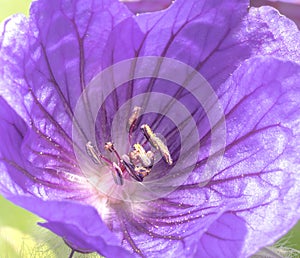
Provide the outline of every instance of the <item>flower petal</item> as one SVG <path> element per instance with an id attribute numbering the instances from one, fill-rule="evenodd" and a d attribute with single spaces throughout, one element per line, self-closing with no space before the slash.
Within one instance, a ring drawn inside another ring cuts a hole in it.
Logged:
<path id="1" fill-rule="evenodd" d="M 2 195 L 7 195 L 13 193 L 22 193 L 26 189 L 25 185 L 30 181 L 26 174 L 21 173 L 18 168 L 23 166 L 23 161 L 19 151 L 21 145 L 24 137 L 27 131 L 27 127 L 25 123 L 5 101 L 0 96 L 0 122 L 1 120 L 0 127 L 1 142 L 0 147 L 0 191 Z"/>
<path id="2" fill-rule="evenodd" d="M 246 228 L 244 220 L 232 213 L 225 213 L 219 218 L 209 227 L 207 231 L 202 237 L 194 257 L 201 257 L 205 258 L 214 257 L 241 257 L 241 251 L 246 233 Z"/>
<path id="3" fill-rule="evenodd" d="M 22 117 L 30 128 L 18 147 L 23 164 L 22 168 L 37 180 L 41 180 L 52 187 L 59 186 L 63 187 L 62 181 L 68 186 L 65 190 L 70 193 L 71 189 L 70 182 L 75 183 L 82 180 L 73 151 L 72 133 L 73 109 L 85 85 L 101 68 L 101 56 L 109 34 L 114 26 L 127 17 L 132 15 L 123 4 L 113 0 L 97 1 L 71 1 L 60 0 L 50 1 L 40 0 L 32 3 L 30 19 L 19 15 L 13 17 L 6 21 L 2 26 L 0 42 L 0 93 L 9 105 L 13 106 L 18 114 Z M 10 134 L 9 129 L 5 134 Z"/>
<path id="4" fill-rule="evenodd" d="M 299 29 L 300 27 L 300 1 L 298 0 L 280 0 L 276 1 L 272 0 L 252 0 L 251 3 L 252 6 L 257 6 L 267 5 L 272 6 L 277 9 L 280 13 L 286 16 L 295 22 L 298 26 Z"/>
<path id="5" fill-rule="evenodd" d="M 75 249 L 81 251 L 96 251 L 107 257 L 115 257 L 119 256 L 126 257 L 131 257 L 130 253 L 121 247 L 120 242 L 112 232 L 110 231 L 102 220 L 98 213 L 93 207 L 76 203 L 65 201 L 43 201 L 40 199 L 32 197 L 14 196 L 9 198 L 12 202 L 25 208 L 44 218 L 48 222 L 40 223 L 40 225 L 49 229 L 58 235 L 62 237 Z"/>
<path id="6" fill-rule="evenodd" d="M 17 108 L 21 116 L 31 116 L 36 120 L 41 117 L 53 117 L 52 126 L 66 138 L 70 133 L 70 121 L 72 117 L 72 111 L 84 87 L 101 67 L 100 61 L 105 44 L 112 28 L 122 20 L 132 15 L 123 4 L 113 0 L 97 1 L 72 1 L 58 0 L 50 1 L 40 0 L 33 3 L 31 9 L 31 15 L 29 20 L 22 16 L 12 17 L 3 24 L 0 47 L 0 65 L 1 84 L 0 89 L 1 95 L 7 96 L 10 105 L 23 107 L 21 111 Z M 60 120 L 60 126 L 54 122 Z"/>
<path id="7" fill-rule="evenodd" d="M 231 29 L 234 28 L 246 13 L 247 1 L 195 1 L 187 1 L 177 0 L 167 9 L 161 12 L 142 14 L 134 18 L 140 29 L 144 35 L 141 35 L 138 43 L 131 37 L 121 37 L 128 32 L 115 31 L 116 36 L 119 32 L 120 38 L 114 37 L 112 41 L 109 41 L 109 49 L 120 49 L 121 44 L 131 42 L 131 46 L 125 49 L 135 49 L 134 56 L 158 56 L 175 58 L 188 64 L 195 68 L 199 66 L 210 57 L 222 42 Z M 133 23 L 130 19 L 124 23 Z M 131 28 L 135 25 L 126 26 Z M 132 33 L 129 35 L 138 35 Z"/>
<path id="8" fill-rule="evenodd" d="M 201 182 L 201 174 L 207 153 L 204 148 L 210 145 L 209 140 L 203 139 L 204 147 L 200 150 L 198 167 L 184 185 L 170 195 L 147 204 L 112 203 L 110 207 L 113 214 L 106 223 L 120 238 L 124 237 L 124 246 L 136 252 L 155 256 L 164 250 L 171 255 L 191 256 L 196 249 L 198 237 L 205 241 L 208 235 L 217 237 L 216 227 L 222 224 L 231 225 L 236 222 L 243 224 L 237 238 L 226 238 L 225 241 L 233 241 L 236 248 L 234 254 L 249 255 L 262 245 L 273 241 L 295 222 L 299 209 L 299 203 L 295 203 L 295 207 L 290 207 L 290 201 L 297 197 L 299 177 L 291 169 L 297 169 L 295 153 L 299 153 L 299 119 L 297 115 L 299 103 L 299 67 L 295 64 L 267 58 L 250 59 L 246 64 L 241 65 L 246 59 L 262 53 L 297 60 L 299 52 L 296 47 L 291 54 L 289 44 L 298 38 L 299 34 L 294 33 L 292 39 L 282 32 L 289 26 L 290 22 L 283 22 L 276 31 L 269 23 L 279 16 L 273 12 L 267 13 L 270 20 L 266 22 L 261 15 L 265 9 L 259 9 L 259 15 L 251 13 L 246 17 L 246 1 L 187 1 L 178 0 L 166 11 L 133 17 L 129 14 L 110 26 L 113 33 L 105 31 L 106 38 L 101 41 L 99 52 L 92 53 L 93 43 L 100 39 L 87 36 L 103 24 L 94 23 L 93 3 L 76 1 L 69 5 L 67 1 L 40 1 L 33 4 L 31 22 L 23 18 L 5 23 L 4 31 L 10 31 L 19 27 L 22 32 L 14 45 L 19 51 L 15 54 L 9 44 L 13 37 L 9 33 L 1 34 L 1 79 L 0 92 L 11 106 L 23 101 L 17 112 L 33 130 L 21 137 L 17 135 L 16 130 L 11 130 L 11 135 L 15 136 L 24 157 L 25 169 L 51 183 L 82 196 L 90 194 L 77 190 L 73 182 L 67 183 L 58 176 L 59 165 L 75 174 L 80 173 L 79 168 L 73 162 L 71 130 L 73 109 L 82 90 L 92 77 L 103 68 L 126 58 L 147 55 L 165 56 L 178 59 L 195 67 L 211 82 L 223 103 L 228 127 L 227 146 L 222 169 L 216 172 L 209 182 Z M 79 244 L 77 227 L 82 231 L 92 233 L 76 223 L 68 225 L 60 224 L 65 212 L 52 220 L 55 213 L 44 215 L 52 219 L 47 226 L 62 235 L 70 233 L 68 240 L 82 249 L 91 243 Z M 260 37 L 252 38 L 260 30 L 260 26 L 251 27 L 258 16 L 263 29 Z M 118 94 L 112 95 L 112 114 L 118 107 Z M 240 66 L 232 78 L 222 85 L 234 70 Z M 165 92 L 175 91 L 165 83 Z M 60 192 L 52 191 L 53 195 L 65 198 Z M 99 60 L 106 51 L 103 66 Z M 45 155 L 59 157 L 56 159 L 45 159 Z M 266 243 L 265 238 L 269 233 L 273 236 Z M 14 75 L 13 65 L 20 65 Z M 39 208 L 31 208 L 37 213 L 42 212 Z M 24 39 L 24 49 L 18 39 Z M 19 202 L 27 207 L 27 201 L 23 200 Z M 108 11 L 102 16 L 106 22 Z M 11 123 L 3 123 L 9 130 Z M 267 217 L 268 221 L 262 221 L 259 217 Z M 235 227 L 228 234 L 236 234 Z M 141 88 L 140 93 L 152 88 Z M 41 13 L 44 7 L 50 13 Z M 49 196 L 39 193 L 35 194 L 42 197 Z M 216 239 L 211 245 L 220 244 Z M 107 1 L 121 7 L 117 2 Z M 244 23 L 239 24 L 244 16 Z M 271 49 L 266 47 L 271 42 Z M 2 66 L 8 59 L 7 66 Z M 56 176 L 51 175 L 51 168 Z"/>
<path id="9" fill-rule="evenodd" d="M 227 79 L 235 69 L 239 67 L 244 61 L 252 57 L 263 55 L 268 55 L 283 58 L 297 62 L 300 60 L 300 33 L 294 23 L 285 17 L 279 14 L 278 11 L 270 7 L 263 7 L 259 8 L 250 8 L 249 12 L 238 26 L 230 30 L 226 36 L 213 53 L 201 66 L 200 72 L 212 85 L 213 87 L 217 87 Z"/>
<path id="10" fill-rule="evenodd" d="M 38 144 L 45 147 L 46 151 L 41 154 L 28 147 L 27 143 L 31 137 L 37 137 L 34 131 L 30 130 L 23 119 L 19 117 L 13 109 L 8 105 L 4 99 L 0 97 L 0 133 L 1 137 L 0 154 L 0 167 L 1 171 L 0 190 L 1 194 L 7 197 L 17 193 L 22 194 L 26 194 L 30 193 L 43 198 L 48 198 L 52 199 L 58 197 L 63 198 L 83 199 L 84 197 L 89 198 L 92 189 L 85 178 L 75 175 L 76 168 L 67 162 L 63 163 L 64 156 L 54 158 L 45 157 L 54 151 L 52 145 L 45 145 L 43 136 L 39 139 Z M 27 153 L 33 153 L 36 157 L 40 156 L 40 159 L 28 160 L 32 155 Z"/>
<path id="11" fill-rule="evenodd" d="M 29 46 L 28 31 L 29 33 L 29 24 L 27 18 L 22 15 L 15 15 L 1 24 L 0 33 L 0 78 L 0 94 L 10 102 L 18 114 L 29 124 L 29 116 L 23 98 L 28 92 L 26 81 L 24 77 L 24 62 L 27 58 L 27 54 Z"/>
<path id="12" fill-rule="evenodd" d="M 206 1 L 185 1 L 177 0 L 167 9 L 160 12 L 142 14 L 122 22 L 113 30 L 104 53 L 103 66 L 107 67 L 119 61 L 140 56 L 158 56 L 174 58 L 191 66 L 200 72 L 210 83 L 215 88 L 225 81 L 236 68 L 248 58 L 262 54 L 280 57 L 296 61 L 300 61 L 300 33 L 295 25 L 288 19 L 282 16 L 272 7 L 251 8 L 247 15 L 246 11 L 247 1 L 222 1 L 218 2 Z"/>
<path id="13" fill-rule="evenodd" d="M 300 60 L 300 33 L 296 25 L 290 20 L 284 16 L 280 15 L 276 9 L 268 6 L 264 6 L 259 8 L 250 8 L 249 14 L 241 25 L 241 26 L 247 29 L 242 31 L 247 41 L 245 41 L 253 47 L 253 54 L 271 55 L 277 57 L 283 58 L 297 62 Z"/>
<path id="14" fill-rule="evenodd" d="M 222 86 L 223 90 L 219 95 L 224 106 L 226 122 L 228 130 L 227 145 L 223 159 L 223 168 L 202 188 L 211 199 L 210 203 L 217 199 L 221 207 L 226 200 L 236 207 L 228 210 L 233 214 L 229 227 L 234 233 L 236 221 L 244 221 L 245 234 L 242 241 L 235 238 L 223 238 L 220 232 L 213 226 L 209 228 L 207 234 L 202 237 L 199 248 L 203 251 L 203 244 L 207 250 L 207 257 L 214 257 L 214 252 L 211 248 L 216 242 L 219 246 L 231 244 L 235 246 L 235 250 L 240 252 L 239 256 L 248 256 L 256 252 L 261 247 L 272 244 L 295 224 L 299 218 L 300 203 L 299 198 L 300 177 L 298 172 L 300 168 L 298 154 L 300 150 L 300 122 L 299 117 L 300 95 L 300 66 L 293 63 L 271 58 L 255 58 L 248 61 L 235 72 L 231 78 Z M 228 247 L 222 249 L 223 255 L 228 256 L 233 255 Z M 206 241 L 214 237 L 214 241 Z M 210 248 L 207 243 L 213 244 Z"/>
<path id="15" fill-rule="evenodd" d="M 167 8 L 172 2 L 172 0 L 119 0 L 124 3 L 125 3 L 132 12 L 135 13 L 149 12 L 158 11 Z"/>

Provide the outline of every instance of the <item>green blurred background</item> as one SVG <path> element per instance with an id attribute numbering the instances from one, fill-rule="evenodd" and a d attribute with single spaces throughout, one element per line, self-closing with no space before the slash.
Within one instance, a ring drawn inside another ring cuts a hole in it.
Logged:
<path id="1" fill-rule="evenodd" d="M 10 203 L 0 196 L 0 205 L 1 209 L 0 218 L 0 257 L 14 258 L 15 257 L 62 257 L 60 252 L 59 253 L 50 249 L 66 249 L 61 241 L 52 236 L 45 231 L 40 229 L 36 224 L 37 221 L 41 221 L 40 219 L 28 212 Z M 0 21 L 3 21 L 7 17 L 12 14 L 20 12 L 28 15 L 29 6 L 31 1 L 27 0 L 0 0 Z M 300 221 L 281 241 L 284 246 L 291 247 L 300 250 Z M 34 256 L 32 249 L 38 249 Z"/>

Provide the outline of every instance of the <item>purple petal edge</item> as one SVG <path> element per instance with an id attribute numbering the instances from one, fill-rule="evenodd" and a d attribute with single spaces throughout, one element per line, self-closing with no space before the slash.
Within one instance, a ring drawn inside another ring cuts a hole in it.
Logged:
<path id="1" fill-rule="evenodd" d="M 49 229 L 67 241 L 74 249 L 81 250 L 97 251 L 98 253 L 108 257 L 117 257 L 118 255 L 122 255 L 122 257 L 131 257 L 130 253 L 121 247 L 120 243 L 112 232 L 110 231 L 102 220 L 95 208 L 73 202 L 63 201 L 44 201 L 34 197 L 12 196 L 7 198 L 14 203 L 38 215 L 48 221 L 44 223 L 40 223 L 40 225 Z"/>

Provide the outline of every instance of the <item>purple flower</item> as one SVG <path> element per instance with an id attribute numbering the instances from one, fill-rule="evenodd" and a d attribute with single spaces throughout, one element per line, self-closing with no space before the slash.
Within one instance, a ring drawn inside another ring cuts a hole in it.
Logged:
<path id="1" fill-rule="evenodd" d="M 268 7 L 247 9 L 248 1 L 221 1 L 177 0 L 165 11 L 133 15 L 124 4 L 112 0 L 90 1 L 40 0 L 32 3 L 30 19 L 17 14 L 3 23 L 1 35 L 0 74 L 0 120 L 0 166 L 1 170 L 0 191 L 9 200 L 37 214 L 46 220 L 42 225 L 62 237 L 71 248 L 84 253 L 95 251 L 107 257 L 161 257 L 248 257 L 265 246 L 273 243 L 296 223 L 300 216 L 299 173 L 300 40 L 300 36 L 295 24 Z"/>

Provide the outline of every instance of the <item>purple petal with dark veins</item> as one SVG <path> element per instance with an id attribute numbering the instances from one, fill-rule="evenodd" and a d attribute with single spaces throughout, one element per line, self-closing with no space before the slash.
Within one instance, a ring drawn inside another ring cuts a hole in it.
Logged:
<path id="1" fill-rule="evenodd" d="M 208 203 L 217 202 L 220 207 L 225 200 L 236 206 L 228 210 L 232 215 L 230 220 L 226 220 L 226 224 L 231 232 L 228 236 L 224 237 L 223 232 L 212 225 L 200 241 L 199 252 L 205 252 L 206 257 L 215 257 L 218 251 L 227 257 L 232 255 L 233 247 L 228 249 L 228 245 L 235 246 L 234 252 L 238 252 L 241 257 L 249 256 L 254 253 L 261 247 L 271 244 L 284 234 L 296 223 L 299 218 L 300 203 L 299 198 L 299 160 L 298 156 L 300 139 L 299 117 L 300 95 L 300 66 L 292 63 L 270 58 L 256 58 L 248 61 L 235 72 L 230 79 L 221 87 L 223 92 L 218 92 L 224 107 L 228 132 L 227 139 L 227 145 L 223 159 L 223 167 L 203 189 L 209 197 Z M 244 221 L 242 228 L 245 233 L 242 242 L 240 237 L 236 238 L 230 238 L 234 234 L 238 236 L 235 225 Z M 182 186 L 183 190 L 193 186 Z M 217 245 L 223 250 L 215 250 Z"/>
<path id="2" fill-rule="evenodd" d="M 18 114 L 28 123 L 30 122 L 29 116 L 24 99 L 24 97 L 28 92 L 28 90 L 24 76 L 24 65 L 29 48 L 29 43 L 28 34 L 30 30 L 28 21 L 26 17 L 22 15 L 15 15 L 1 23 L 0 31 L 0 77 L 0 94 L 10 102 Z"/>
<path id="3" fill-rule="evenodd" d="M 47 221 L 39 224 L 44 227 L 49 229 L 64 239 L 71 246 L 76 250 L 86 252 L 92 252 L 96 251 L 105 256 L 106 257 L 115 257 L 119 256 L 124 257 L 132 257 L 132 255 L 123 248 L 121 247 L 121 243 L 111 231 L 110 231 L 102 220 L 98 213 L 93 207 L 76 203 L 64 201 L 43 201 L 37 198 L 31 197 L 14 196 L 9 198 L 12 202 L 25 208 L 44 218 Z"/>
<path id="4" fill-rule="evenodd" d="M 25 165 L 21 167 L 37 180 L 54 187 L 63 188 L 62 182 L 72 183 L 82 180 L 73 151 L 71 132 L 73 113 L 73 109 L 83 88 L 101 67 L 101 56 L 108 36 L 112 28 L 122 20 L 132 15 L 125 6 L 117 1 L 77 1 L 71 2 L 62 0 L 48 1 L 40 0 L 32 4 L 30 20 L 19 14 L 3 22 L 0 41 L 0 93 L 24 120 L 31 129 L 24 138 L 22 143 L 16 150 L 21 152 L 22 158 Z M 78 174 L 78 179 L 74 178 L 72 174 Z M 72 186 L 67 191 L 71 192 Z M 5 133 L 10 134 L 9 130 Z"/>
<path id="5" fill-rule="evenodd" d="M 248 14 L 238 26 L 230 31 L 215 51 L 213 55 L 204 63 L 199 71 L 213 86 L 217 86 L 221 83 L 241 64 L 246 60 L 251 57 L 262 55 L 269 55 L 299 62 L 300 58 L 300 32 L 292 21 L 281 15 L 273 8 L 269 7 L 263 7 L 259 8 L 250 8 Z"/>
<path id="6" fill-rule="evenodd" d="M 202 236 L 196 252 L 193 257 L 209 258 L 214 257 L 241 257 L 241 250 L 243 246 L 245 239 L 246 231 L 247 231 L 244 220 L 233 213 L 227 213 L 224 214 L 215 221 L 209 228 L 206 233 Z"/>
<path id="7" fill-rule="evenodd" d="M 31 10 L 31 15 L 36 27 L 38 33 L 37 46 L 40 53 L 39 63 L 45 67 L 48 71 L 46 76 L 54 85 L 58 84 L 64 96 L 70 103 L 71 107 L 74 105 L 69 97 L 71 96 L 76 100 L 83 88 L 101 68 L 99 61 L 100 61 L 107 38 L 113 28 L 120 22 L 132 14 L 125 7 L 117 1 L 110 0 L 96 1 L 88 1 L 80 0 L 71 2 L 63 0 L 55 0 L 50 2 L 45 0 L 33 3 Z"/>
<path id="8" fill-rule="evenodd" d="M 163 12 L 142 14 L 136 17 L 130 18 L 119 24 L 113 31 L 108 41 L 107 47 L 104 53 L 105 67 L 118 61 L 139 56 L 151 56 L 155 55 L 175 58 L 190 65 L 200 72 L 215 88 L 225 81 L 236 68 L 245 60 L 251 57 L 262 54 L 280 57 L 296 61 L 300 61 L 300 33 L 293 22 L 282 16 L 272 7 L 250 8 L 249 13 L 245 13 L 247 2 L 222 1 L 218 2 L 206 1 L 202 2 L 196 1 L 182 1 L 178 0 Z M 122 51 L 123 47 L 130 51 Z"/>
<path id="9" fill-rule="evenodd" d="M 299 188 L 299 166 L 297 156 L 299 152 L 299 108 L 300 94 L 299 81 L 300 67 L 295 64 L 271 58 L 257 58 L 249 61 L 233 74 L 232 78 L 222 86 L 219 95 L 224 106 L 228 131 L 226 152 L 224 158 L 223 167 L 204 187 L 198 184 L 196 175 L 201 174 L 202 166 L 195 172 L 189 185 L 182 185 L 178 190 L 166 197 L 152 202 L 148 209 L 141 208 L 141 216 L 132 216 L 130 212 L 125 214 L 124 222 L 131 223 L 132 217 L 136 218 L 131 224 L 136 225 L 149 225 L 136 227 L 136 234 L 142 239 L 153 236 L 157 238 L 162 237 L 165 231 L 165 237 L 175 240 L 168 246 L 164 246 L 165 250 L 176 253 L 188 243 L 193 247 L 193 241 L 189 242 L 189 236 L 193 232 L 200 232 L 199 252 L 205 257 L 215 257 L 222 254 L 226 257 L 237 256 L 244 257 L 255 253 L 260 247 L 271 244 L 293 226 L 299 218 L 300 203 L 298 198 Z M 157 240 L 152 240 L 145 248 L 153 249 Z M 181 232 L 180 237 L 168 230 L 170 226 L 176 232 Z M 139 239 L 131 235 L 131 239 L 136 239 L 135 244 L 139 243 Z M 146 218 L 141 221 L 137 217 Z M 182 256 L 188 253 L 178 253 Z M 137 234 L 144 231 L 143 235 Z"/>
<path id="10" fill-rule="evenodd" d="M 122 36 L 118 39 L 116 37 L 112 38 L 120 41 L 118 44 L 113 40 L 108 42 L 108 49 L 118 49 L 118 47 L 112 48 L 115 44 L 121 45 L 121 42 L 125 43 L 132 42 L 132 47 L 130 48 L 135 50 L 133 57 L 138 56 L 164 56 L 177 59 L 186 63 L 195 68 L 207 60 L 215 52 L 226 36 L 241 20 L 246 13 L 247 1 L 187 1 L 177 0 L 166 10 L 162 12 L 142 14 L 134 18 L 144 36 L 140 36 L 139 43 L 134 42 L 132 37 L 127 38 Z M 133 23 L 133 21 L 125 21 L 125 23 Z M 132 28 L 136 25 L 126 26 Z M 115 31 L 116 35 L 122 33 Z M 123 31 L 124 35 L 128 32 Z M 128 35 L 137 35 L 131 33 Z"/>
<path id="11" fill-rule="evenodd" d="M 24 136 L 28 129 L 25 123 L 5 101 L 1 96 L 0 99 L 0 120 L 1 118 L 0 129 L 1 140 L 0 149 L 0 167 L 1 171 L 0 176 L 0 191 L 2 195 L 15 194 L 26 192 L 26 183 L 31 182 L 30 178 L 27 173 L 22 173 L 18 168 L 23 166 L 23 161 L 20 155 L 20 147 L 22 143 Z"/>
<path id="12" fill-rule="evenodd" d="M 63 140 L 67 140 L 70 135 L 72 111 L 80 94 L 85 86 L 97 72 L 101 70 L 101 57 L 109 34 L 113 27 L 131 14 L 124 5 L 112 0 L 98 1 L 77 1 L 71 2 L 62 0 L 42 1 L 32 3 L 30 20 L 22 16 L 12 17 L 4 23 L 1 38 L 1 64 L 0 68 L 1 82 L 0 93 L 8 96 L 10 105 L 19 104 L 17 110 L 23 107 L 19 113 L 23 116 L 30 114 L 36 120 L 41 117 L 48 120 L 50 129 L 54 131 Z"/>
<path id="13" fill-rule="evenodd" d="M 196 205 L 185 203 L 185 200 L 166 197 L 167 198 L 161 198 L 151 202 L 126 204 L 116 205 L 112 206 L 115 212 L 111 217 L 112 221 L 109 226 L 117 235 L 121 235 L 124 239 L 123 244 L 128 250 L 135 250 L 137 257 L 157 257 L 162 253 L 169 257 L 173 257 L 177 256 L 184 257 L 192 257 L 197 248 L 200 236 L 204 234 L 209 226 L 223 214 L 229 208 L 224 205 L 221 207 L 215 207 L 211 205 L 208 207 L 197 207 Z M 196 198 L 201 196 L 196 193 L 194 195 L 182 196 L 189 198 L 189 202 L 197 202 Z"/>
<path id="14" fill-rule="evenodd" d="M 55 151 L 51 145 L 44 146 L 46 151 L 40 154 L 40 151 L 28 150 L 27 142 L 35 135 L 35 131 L 30 130 L 23 119 L 19 117 L 13 109 L 0 97 L 0 121 L 0 133 L 2 141 L 0 148 L 1 186 L 1 194 L 8 196 L 18 193 L 28 194 L 30 193 L 43 198 L 56 199 L 58 195 L 61 198 L 83 199 L 88 198 L 92 190 L 85 178 L 74 175 L 76 171 L 76 167 L 63 160 L 69 157 L 62 155 L 56 156 Z M 45 144 L 42 136 L 38 141 L 41 146 Z M 33 155 L 41 158 L 30 160 Z M 28 156 L 28 152 L 33 154 Z"/>

